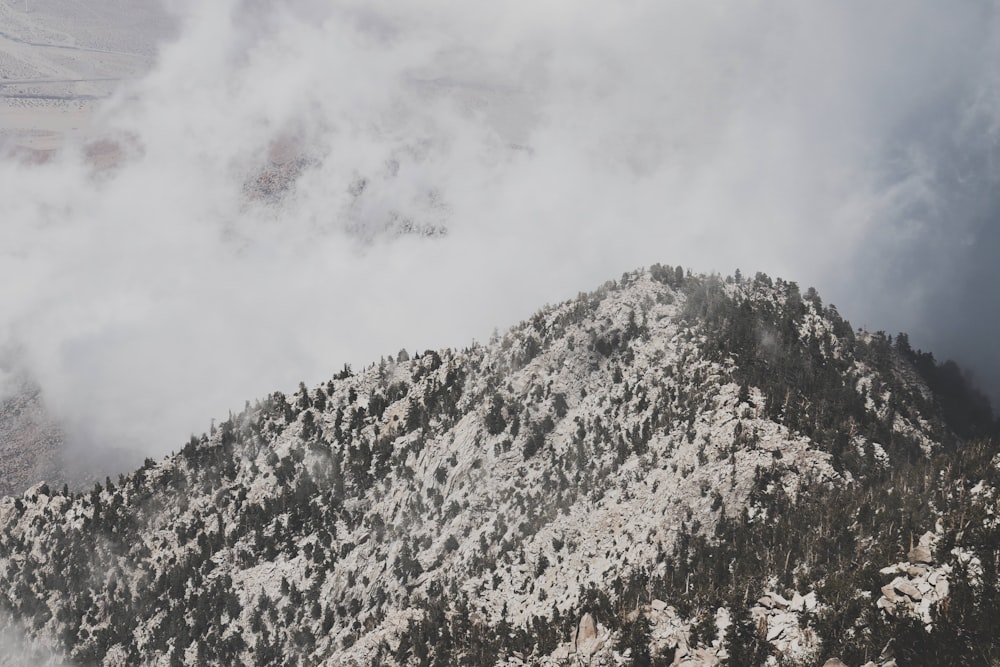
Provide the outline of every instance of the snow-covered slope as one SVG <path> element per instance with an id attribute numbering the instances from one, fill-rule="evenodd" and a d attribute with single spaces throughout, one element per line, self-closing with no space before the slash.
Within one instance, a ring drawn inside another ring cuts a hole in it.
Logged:
<path id="1" fill-rule="evenodd" d="M 882 334 L 856 333 L 812 292 L 803 299 L 794 283 L 690 276 L 677 268 L 653 266 L 537 314 L 485 345 L 382 360 L 356 374 L 346 368 L 324 385 L 270 396 L 225 420 L 172 456 L 82 494 L 66 495 L 42 483 L 0 503 L 0 597 L 36 637 L 54 641 L 80 664 L 558 664 L 586 658 L 597 664 L 650 664 L 646 660 L 717 660 L 735 645 L 725 637 L 771 612 L 758 604 L 752 621 L 720 604 L 695 609 L 665 592 L 697 586 L 697 569 L 677 560 L 727 542 L 727 526 L 768 526 L 781 506 L 795 506 L 807 490 L 857 488 L 860 481 L 955 446 L 926 385 Z M 790 629 L 762 640 L 795 660 L 813 661 L 824 648 L 814 632 L 793 637 Z M 815 615 L 827 601 L 804 589 L 794 610 Z"/>

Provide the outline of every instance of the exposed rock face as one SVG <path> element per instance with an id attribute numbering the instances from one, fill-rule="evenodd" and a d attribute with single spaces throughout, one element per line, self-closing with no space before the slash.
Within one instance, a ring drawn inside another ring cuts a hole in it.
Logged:
<path id="1" fill-rule="evenodd" d="M 933 553 L 939 536 L 932 532 L 926 532 L 921 537 L 918 544 L 908 551 L 908 561 L 884 568 L 880 572 L 884 575 L 891 576 L 896 575 L 891 582 L 881 587 L 882 596 L 876 601 L 877 606 L 893 617 L 901 612 L 917 618 L 929 627 L 932 621 L 932 608 L 948 596 L 951 568 L 947 564 L 935 567 Z"/>
<path id="2" fill-rule="evenodd" d="M 715 667 L 722 664 L 716 652 L 707 648 L 700 648 L 688 653 L 680 654 L 682 649 L 678 649 L 678 654 L 672 663 L 672 667 Z"/>
<path id="3" fill-rule="evenodd" d="M 913 563 L 926 564 L 933 563 L 933 557 L 928 547 L 922 545 L 918 545 L 911 549 L 908 554 L 908 560 Z"/>
<path id="4" fill-rule="evenodd" d="M 893 582 L 894 589 L 902 594 L 907 596 L 913 600 L 918 601 L 922 599 L 922 596 L 919 590 L 909 581 L 905 579 L 898 579 Z"/>
<path id="5" fill-rule="evenodd" d="M 592 648 L 593 644 L 597 637 L 597 624 L 594 618 L 590 613 L 584 614 L 579 623 L 574 641 L 574 648 L 579 652 Z"/>
<path id="6" fill-rule="evenodd" d="M 805 629 L 800 621 L 800 615 L 815 612 L 818 606 L 815 592 L 810 592 L 804 596 L 795 591 L 790 600 L 776 592 L 767 592 L 758 601 L 757 605 L 751 608 L 751 614 L 764 638 L 769 643 L 782 655 L 786 656 L 794 662 L 803 662 L 814 660 L 818 654 L 819 646 L 814 635 Z"/>

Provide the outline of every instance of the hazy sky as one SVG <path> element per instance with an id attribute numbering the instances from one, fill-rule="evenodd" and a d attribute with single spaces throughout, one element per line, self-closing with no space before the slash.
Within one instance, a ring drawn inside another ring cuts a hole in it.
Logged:
<path id="1" fill-rule="evenodd" d="M 177 41 L 163 45 L 155 69 L 109 101 L 95 122 L 124 148 L 126 157 L 111 171 L 97 171 L 74 150 L 40 167 L 0 161 L 0 343 L 18 353 L 78 441 L 164 454 L 250 398 L 326 379 L 346 362 L 359 365 L 405 348 L 459 347 L 638 266 L 664 262 L 707 272 L 762 271 L 815 287 L 858 327 L 909 331 L 913 344 L 975 368 L 979 381 L 1000 396 L 1000 301 L 993 272 L 1000 243 L 1000 165 L 996 162 L 1000 112 L 1000 35 L 995 3 L 910 0 L 871 2 L 552 1 L 464 2 L 195 0 L 172 4 L 181 24 Z M 292 189 L 273 202 L 246 194 L 278 145 L 281 156 L 302 158 Z M 398 234 L 404 228 L 447 229 L 445 235 Z"/>

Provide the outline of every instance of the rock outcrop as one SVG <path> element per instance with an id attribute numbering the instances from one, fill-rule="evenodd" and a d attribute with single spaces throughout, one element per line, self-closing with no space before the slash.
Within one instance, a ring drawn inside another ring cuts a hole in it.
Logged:
<path id="1" fill-rule="evenodd" d="M 577 652 L 592 653 L 594 645 L 598 637 L 598 628 L 596 620 L 590 613 L 586 613 L 580 620 L 573 643 L 574 650 Z"/>
<path id="2" fill-rule="evenodd" d="M 751 609 L 751 615 L 758 626 L 759 632 L 767 642 L 773 646 L 779 655 L 785 656 L 794 662 L 812 660 L 818 654 L 819 644 L 815 635 L 808 626 L 802 622 L 802 614 L 815 612 L 819 606 L 815 592 L 802 595 L 797 592 L 793 593 L 790 600 L 776 592 L 766 592 Z"/>
<path id="3" fill-rule="evenodd" d="M 881 574 L 894 577 L 890 582 L 882 586 L 881 591 L 882 595 L 875 601 L 877 606 L 891 616 L 908 615 L 917 618 L 929 628 L 932 622 L 932 609 L 948 596 L 950 590 L 949 577 L 952 568 L 946 564 L 935 565 L 934 551 L 939 537 L 936 533 L 927 531 L 919 539 L 919 543 L 908 551 L 908 560 L 882 569 Z"/>

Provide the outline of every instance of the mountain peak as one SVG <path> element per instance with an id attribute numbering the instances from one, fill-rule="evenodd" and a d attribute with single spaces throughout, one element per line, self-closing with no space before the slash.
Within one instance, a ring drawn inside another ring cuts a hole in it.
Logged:
<path id="1" fill-rule="evenodd" d="M 656 264 L 540 312 L 484 345 L 396 356 L 355 373 L 346 367 L 323 385 L 268 396 L 186 444 L 179 453 L 82 494 L 61 494 L 41 485 L 0 502 L 0 570 L 10 606 L 38 637 L 54 637 L 76 662 L 214 664 L 554 664 L 584 654 L 607 664 L 700 655 L 703 662 L 750 650 L 805 662 L 851 644 L 820 632 L 819 621 L 861 602 L 828 589 L 819 564 L 862 553 L 867 540 L 899 541 L 903 529 L 933 518 L 916 513 L 882 533 L 879 522 L 865 522 L 827 554 L 777 546 L 802 529 L 795 514 L 816 518 L 827 539 L 838 499 L 849 507 L 885 479 L 923 472 L 960 445 L 939 399 L 905 349 L 881 333 L 857 332 L 813 291 L 766 277 L 723 279 Z M 891 563 L 868 560 L 862 570 L 875 572 Z M 757 640 L 748 627 L 769 626 Z"/>

